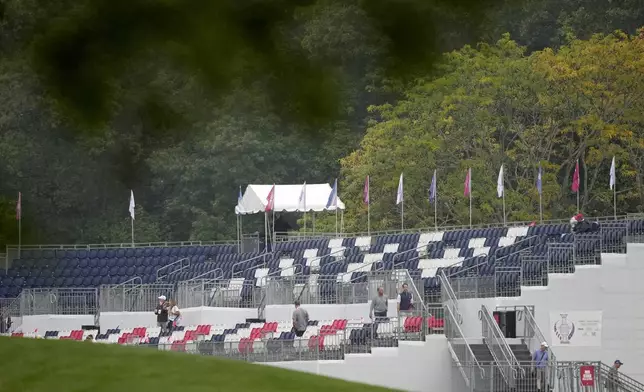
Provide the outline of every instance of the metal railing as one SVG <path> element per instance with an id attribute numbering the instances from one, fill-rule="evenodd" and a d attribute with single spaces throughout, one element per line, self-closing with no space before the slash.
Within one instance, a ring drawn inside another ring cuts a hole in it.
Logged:
<path id="1" fill-rule="evenodd" d="M 467 385 L 473 391 L 476 385 L 485 375 L 486 371 L 481 365 L 474 354 L 470 345 L 464 335 L 457 320 L 450 307 L 444 306 L 444 312 L 445 316 L 444 321 L 444 328 L 447 339 L 450 352 L 457 367 L 462 374 Z M 468 366 L 474 366 L 475 369 L 466 370 Z"/>
<path id="2" fill-rule="evenodd" d="M 261 288 L 257 287 L 253 283 L 244 281 L 240 279 L 223 280 L 211 279 L 196 279 L 198 280 L 180 281 L 177 285 L 177 296 L 182 307 L 199 307 L 203 306 L 218 307 L 257 308 L 260 304 L 262 295 Z"/>
<path id="3" fill-rule="evenodd" d="M 35 288 L 31 289 L 23 289 L 20 295 L 20 316 L 33 315 L 43 315 L 47 314 L 60 315 L 94 315 L 98 313 L 98 290 L 95 288 Z"/>
<path id="4" fill-rule="evenodd" d="M 132 312 L 143 311 L 152 312 L 158 303 L 158 297 L 164 295 L 169 299 L 176 298 L 175 284 L 154 283 L 150 284 L 142 284 L 135 278 L 131 280 L 117 285 L 103 285 L 98 288 L 99 308 L 100 312 Z"/>
<path id="5" fill-rule="evenodd" d="M 444 305 L 450 309 L 456 320 L 459 325 L 462 324 L 463 320 L 462 316 L 458 308 L 458 299 L 444 271 L 439 274 L 439 279 L 441 283 L 441 301 Z"/>
<path id="6" fill-rule="evenodd" d="M 429 233 L 465 229 L 478 229 L 504 227 L 516 227 L 529 226 L 534 221 L 514 221 L 512 222 L 507 222 L 505 226 L 501 223 L 485 223 L 475 224 L 471 226 L 467 225 L 444 225 L 437 227 L 410 228 L 402 230 L 396 229 L 380 231 L 343 233 L 319 233 L 281 232 L 275 232 L 276 241 L 280 242 L 327 238 L 370 237 L 393 234 L 402 234 Z M 586 220 L 591 221 L 607 222 L 631 219 L 644 219 L 640 215 L 634 216 L 627 214 L 627 215 L 592 217 L 586 217 Z M 570 216 L 566 218 L 546 220 L 538 225 L 559 224 L 568 224 L 570 220 Z"/>
<path id="7" fill-rule="evenodd" d="M 517 378 L 521 370 L 518 360 L 510 348 L 497 323 L 492 317 L 487 307 L 483 304 L 479 313 L 479 317 L 481 321 L 483 340 L 493 357 L 503 377 L 510 388 L 515 388 L 516 384 Z"/>
<path id="8" fill-rule="evenodd" d="M 177 273 L 190 267 L 191 263 L 190 257 L 186 257 L 177 260 L 173 262 L 159 268 L 156 272 L 156 281 L 160 283 L 174 273 Z"/>
<path id="9" fill-rule="evenodd" d="M 262 259 L 263 261 L 262 265 L 267 265 L 266 259 L 268 256 L 273 257 L 273 253 L 269 252 L 270 253 L 263 253 L 257 256 L 252 257 L 248 259 L 242 260 L 233 264 L 232 269 L 232 278 L 238 278 L 243 276 L 245 272 L 249 270 L 259 268 L 251 264 L 256 260 Z M 237 266 L 243 266 L 238 270 Z M 245 266 L 250 263 L 251 265 Z"/>

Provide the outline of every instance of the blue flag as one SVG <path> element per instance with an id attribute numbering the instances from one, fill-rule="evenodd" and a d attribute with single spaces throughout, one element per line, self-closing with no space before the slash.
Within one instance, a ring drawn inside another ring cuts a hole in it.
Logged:
<path id="1" fill-rule="evenodd" d="M 333 206 L 337 208 L 337 177 L 334 182 L 334 184 L 328 199 L 326 207 L 327 209 Z"/>
<path id="2" fill-rule="evenodd" d="M 436 170 L 434 170 L 434 172 L 432 180 L 429 191 L 429 202 L 432 203 L 436 201 L 436 195 L 437 191 L 436 186 L 437 186 L 436 181 Z"/>
<path id="3" fill-rule="evenodd" d="M 536 185 L 538 192 L 538 194 L 542 195 L 542 169 L 540 165 L 539 164 L 537 180 Z"/>

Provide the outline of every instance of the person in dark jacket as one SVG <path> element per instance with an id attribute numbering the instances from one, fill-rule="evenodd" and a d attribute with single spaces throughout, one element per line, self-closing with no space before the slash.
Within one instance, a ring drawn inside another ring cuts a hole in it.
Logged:
<path id="1" fill-rule="evenodd" d="M 399 294 L 397 300 L 398 313 L 406 313 L 410 312 L 414 309 L 413 302 L 413 298 L 412 294 L 408 291 L 408 287 L 407 283 L 403 283 L 401 292 Z"/>
<path id="2" fill-rule="evenodd" d="M 157 325 L 161 328 L 161 332 L 166 332 L 168 329 L 168 313 L 169 305 L 166 299 L 167 299 L 164 295 L 158 296 L 159 303 L 155 309 L 155 313 L 157 316 Z"/>

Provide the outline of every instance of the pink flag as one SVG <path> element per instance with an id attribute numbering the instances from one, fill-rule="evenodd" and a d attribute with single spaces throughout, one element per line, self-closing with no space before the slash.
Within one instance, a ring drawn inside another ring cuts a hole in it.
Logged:
<path id="1" fill-rule="evenodd" d="M 274 207 L 274 203 L 275 195 L 274 196 L 275 190 L 275 185 L 273 185 L 267 197 L 267 203 L 265 208 L 265 212 L 268 212 L 273 211 Z"/>
<path id="2" fill-rule="evenodd" d="M 19 192 L 19 195 L 16 206 L 16 218 L 17 220 L 21 220 L 21 192 Z"/>
<path id="3" fill-rule="evenodd" d="M 369 182 L 370 182 L 369 176 L 366 176 L 363 193 L 363 199 L 365 204 L 370 204 L 369 186 L 370 186 Z"/>
<path id="4" fill-rule="evenodd" d="M 464 196 L 470 196 L 471 192 L 471 168 L 469 168 L 467 172 L 465 181 L 464 186 Z"/>
<path id="5" fill-rule="evenodd" d="M 580 179 L 579 174 L 580 176 L 579 169 L 579 165 L 578 160 L 575 167 L 575 170 L 573 176 L 572 184 L 571 188 L 573 192 L 577 192 L 579 191 Z"/>

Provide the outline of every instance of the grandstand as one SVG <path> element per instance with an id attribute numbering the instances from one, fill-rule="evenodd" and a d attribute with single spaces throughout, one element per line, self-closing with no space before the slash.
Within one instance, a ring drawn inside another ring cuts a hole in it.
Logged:
<path id="1" fill-rule="evenodd" d="M 552 342 L 549 312 L 603 310 L 605 315 L 604 337 L 612 328 L 607 304 L 587 290 L 601 290 L 614 265 L 619 265 L 622 277 L 630 264 L 627 243 L 638 243 L 644 231 L 643 218 L 603 219 L 598 232 L 571 234 L 568 223 L 556 223 L 384 234 L 289 239 L 275 243 L 271 252 L 240 253 L 234 244 L 188 244 L 180 246 L 145 246 L 125 248 L 30 249 L 7 261 L 7 271 L 0 272 L 3 313 L 18 316 L 13 336 L 81 340 L 91 332 L 81 330 L 81 325 L 96 324 L 101 327 L 97 342 L 136 345 L 261 362 L 396 388 L 422 391 L 428 377 L 437 379 L 456 372 L 441 383 L 443 390 L 502 390 L 533 391 L 537 382 L 531 371 L 530 354 L 542 341 Z M 635 366 L 628 373 L 635 378 L 623 377 L 630 391 L 644 391 L 644 372 L 635 371 L 637 352 L 622 353 L 607 344 L 605 349 L 551 347 L 550 385 L 559 384 L 562 375 L 579 371 L 579 360 L 594 361 L 597 376 L 609 371 L 597 361 L 611 362 L 610 356 L 625 358 Z M 392 299 L 403 283 L 408 283 L 418 306 L 410 314 L 399 314 L 391 302 L 387 319 L 376 322 L 369 320 L 368 303 L 379 286 Z M 160 293 L 178 299 L 185 325 L 165 334 L 155 327 L 151 311 Z M 304 336 L 298 339 L 290 331 L 291 303 L 299 299 L 313 317 Z M 389 360 L 405 361 L 404 355 L 433 367 L 432 372 L 419 365 L 416 379 L 392 375 L 397 366 Z M 522 329 L 511 333 L 503 329 L 499 317 L 509 313 L 520 316 Z M 385 366 L 382 371 L 388 378 L 355 372 L 359 358 L 362 366 Z M 584 293 L 598 304 L 580 307 L 573 297 Z M 623 260 L 605 266 L 606 254 L 618 254 Z M 579 290 L 562 296 L 560 291 Z M 621 331 L 638 329 L 636 324 Z"/>

